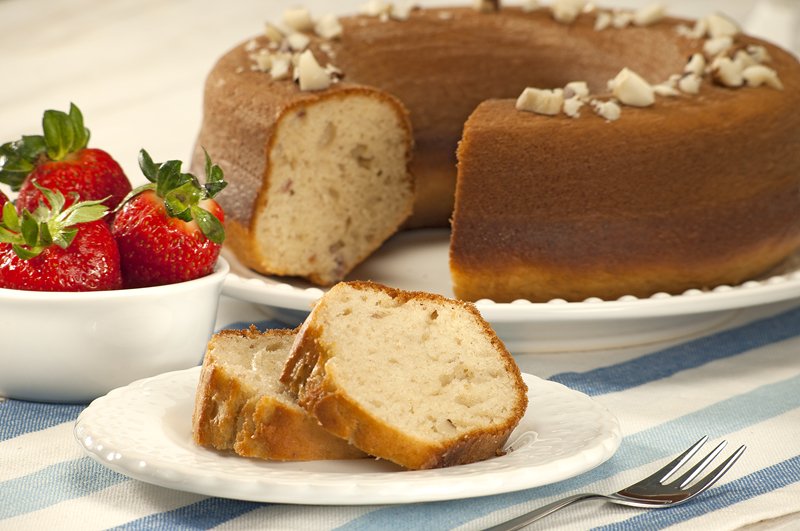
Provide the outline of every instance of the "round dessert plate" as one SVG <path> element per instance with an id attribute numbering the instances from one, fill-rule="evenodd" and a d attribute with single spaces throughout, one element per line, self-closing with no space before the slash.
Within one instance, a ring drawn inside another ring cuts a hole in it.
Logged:
<path id="1" fill-rule="evenodd" d="M 132 478 L 160 486 L 206 495 L 252 501 L 296 504 L 353 505 L 407 503 L 466 498 L 520 490 L 560 481 L 580 474 L 600 465 L 615 453 L 622 439 L 618 420 L 602 406 L 587 396 L 559 384 L 523 374 L 532 406 L 509 438 L 504 455 L 476 463 L 432 470 L 408 471 L 384 460 L 367 459 L 297 462 L 273 462 L 240 457 L 197 446 L 192 440 L 191 423 L 195 392 L 200 372 L 200 367 L 163 374 L 119 388 L 94 401 L 78 417 L 74 430 L 75 436 L 88 455 L 107 467 Z"/>
<path id="2" fill-rule="evenodd" d="M 475 305 L 513 353 L 528 352 L 580 350 L 595 350 L 646 344 L 706 332 L 727 322 L 732 316 L 731 311 L 800 297 L 800 257 L 795 257 L 784 266 L 764 278 L 747 282 L 738 286 L 719 286 L 710 290 L 689 290 L 679 295 L 659 293 L 647 298 L 627 296 L 611 301 L 591 299 L 581 302 L 568 302 L 558 299 L 543 303 L 520 300 L 509 303 L 480 300 Z M 403 289 L 426 291 L 453 297 L 448 262 L 449 231 L 444 228 L 403 232 L 392 238 L 348 276 L 347 280 L 370 280 Z M 300 279 L 261 275 L 247 268 L 227 249 L 222 252 L 231 264 L 231 272 L 225 282 L 223 293 L 234 298 L 267 306 L 270 315 L 292 326 L 299 324 L 324 290 Z"/>

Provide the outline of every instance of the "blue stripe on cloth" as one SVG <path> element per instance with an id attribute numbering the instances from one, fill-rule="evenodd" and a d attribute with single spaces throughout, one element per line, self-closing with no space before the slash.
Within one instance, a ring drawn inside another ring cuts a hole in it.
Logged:
<path id="1" fill-rule="evenodd" d="M 129 531 L 174 530 L 192 530 L 209 529 L 264 506 L 262 503 L 216 498 L 209 498 L 167 512 L 150 515 L 130 522 L 112 529 Z"/>
<path id="2" fill-rule="evenodd" d="M 65 422 L 74 421 L 86 405 L 58 405 L 12 400 L 0 401 L 0 442 L 31 432 L 39 431 Z"/>
<path id="3" fill-rule="evenodd" d="M 750 323 L 741 327 L 723 331 L 631 360 L 627 362 L 582 373 L 567 372 L 555 375 L 549 379 L 592 396 L 622 391 L 656 380 L 666 378 L 681 371 L 697 367 L 713 361 L 737 355 L 750 350 L 800 335 L 800 307 L 790 311 Z"/>
<path id="4" fill-rule="evenodd" d="M 391 528 L 394 522 L 403 521 L 418 529 L 446 529 L 456 527 L 506 507 L 524 503 L 535 499 L 561 495 L 584 488 L 591 483 L 607 479 L 625 470 L 638 467 L 673 455 L 692 444 L 704 433 L 715 439 L 800 407 L 800 375 L 789 379 L 760 387 L 635 434 L 625 437 L 616 455 L 603 465 L 577 477 L 547 486 L 502 495 L 409 506 L 392 506 L 375 510 L 359 517 L 338 528 L 343 531 Z M 750 485 L 754 489 L 763 488 L 758 485 Z"/>
<path id="5" fill-rule="evenodd" d="M 112 471 L 88 457 L 84 457 L 76 460 L 66 461 L 49 466 L 34 473 L 0 483 L 0 520 L 42 509 L 70 499 L 78 498 L 128 480 L 125 476 Z"/>
<path id="6" fill-rule="evenodd" d="M 643 529 L 661 529 L 684 522 L 696 517 L 734 505 L 748 499 L 800 482 L 800 455 L 789 459 L 712 489 L 689 504 L 672 507 L 668 511 L 650 510 L 623 521 L 595 528 L 598 531 L 637 531 Z"/>

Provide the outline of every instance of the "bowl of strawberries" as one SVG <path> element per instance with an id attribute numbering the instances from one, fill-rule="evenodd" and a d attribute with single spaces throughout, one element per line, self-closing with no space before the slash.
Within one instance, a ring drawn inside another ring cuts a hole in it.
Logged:
<path id="1" fill-rule="evenodd" d="M 118 164 L 104 151 L 87 147 L 89 136 L 79 109 L 72 104 L 69 112 L 45 111 L 42 133 L 0 146 L 0 181 L 17 194 L 13 200 L 0 191 L 0 397 L 46 402 L 85 403 L 131 381 L 199 364 L 213 330 L 222 286 L 230 267 L 218 254 L 224 237 L 224 213 L 213 197 L 226 186 L 221 169 L 206 155 L 205 182 L 181 170 L 181 161 L 154 162 L 145 149 L 139 152 L 139 165 L 147 183 L 134 189 Z"/>

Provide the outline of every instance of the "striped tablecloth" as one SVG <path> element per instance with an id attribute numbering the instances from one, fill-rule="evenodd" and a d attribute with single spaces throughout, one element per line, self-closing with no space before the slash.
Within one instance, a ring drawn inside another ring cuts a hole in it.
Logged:
<path id="1" fill-rule="evenodd" d="M 539 529 L 738 529 L 763 522 L 758 527 L 800 529 L 800 305 L 786 303 L 738 313 L 727 326 L 701 336 L 648 347 L 632 347 L 609 351 L 516 355 L 522 369 L 588 394 L 611 410 L 620 421 L 624 438 L 616 455 L 598 468 L 570 480 L 514 493 L 454 501 L 382 506 L 328 506 L 267 504 L 207 497 L 149 485 L 112 472 L 85 455 L 72 434 L 74 421 L 85 406 L 41 404 L 10 400 L 0 401 L 0 529 L 309 529 L 381 530 L 386 529 L 482 529 L 573 492 L 585 491 L 612 492 L 665 463 L 669 457 L 706 433 L 713 440 L 728 439 L 732 449 L 745 442 L 749 449 L 719 484 L 697 501 L 667 510 L 648 511 L 592 502 L 577 505 L 550 516 Z M 256 322 L 260 327 L 277 326 L 255 307 L 223 298 L 218 327 L 240 327 Z"/>

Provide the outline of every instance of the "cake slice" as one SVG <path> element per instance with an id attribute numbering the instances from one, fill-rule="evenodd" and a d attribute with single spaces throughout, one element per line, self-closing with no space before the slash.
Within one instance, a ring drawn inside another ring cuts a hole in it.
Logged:
<path id="1" fill-rule="evenodd" d="M 499 339 L 472 304 L 427 293 L 401 291 L 370 282 L 348 282 L 335 285 L 322 297 L 301 327 L 281 379 L 298 398 L 300 405 L 317 418 L 324 428 L 371 455 L 390 460 L 409 469 L 435 468 L 478 461 L 497 455 L 527 407 L 526 388 L 515 362 Z"/>
<path id="2" fill-rule="evenodd" d="M 209 342 L 197 391 L 193 419 L 193 436 L 196 444 L 221 450 L 232 450 L 241 456 L 284 461 L 326 459 L 343 459 L 365 457 L 362 452 L 326 431 L 295 402 L 278 379 L 295 337 L 294 330 L 271 330 L 261 333 L 253 326 L 248 330 L 224 330 L 214 335 Z"/>

